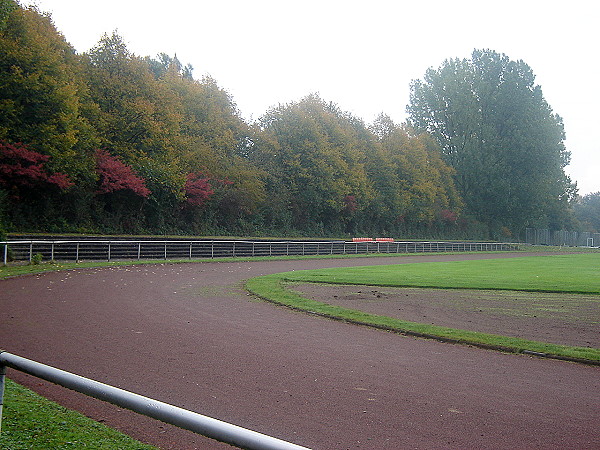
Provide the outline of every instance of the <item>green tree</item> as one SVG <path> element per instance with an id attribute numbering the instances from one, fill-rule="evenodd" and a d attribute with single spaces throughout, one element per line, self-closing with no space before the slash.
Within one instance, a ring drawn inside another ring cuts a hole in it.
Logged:
<path id="1" fill-rule="evenodd" d="M 571 157 L 564 145 L 564 132 L 562 119 L 554 113 L 544 98 L 540 86 L 535 85 L 533 71 L 522 61 L 512 61 L 506 56 L 490 50 L 474 50 L 471 59 L 446 60 L 438 69 L 428 69 L 423 80 L 413 80 L 409 107 L 410 122 L 417 130 L 429 132 L 440 144 L 444 158 L 456 171 L 456 183 L 469 211 L 493 230 L 506 226 L 517 232 L 527 225 L 547 225 L 560 209 L 566 209 L 573 192 L 573 186 L 563 170 Z"/>
<path id="2" fill-rule="evenodd" d="M 574 206 L 576 216 L 584 230 L 585 231 L 589 231 L 600 232 L 600 192 L 595 192 L 586 195 L 578 199 Z"/>
<path id="3" fill-rule="evenodd" d="M 380 219 L 387 230 L 398 230 L 414 232 L 419 229 L 433 227 L 442 217 L 444 211 L 452 211 L 456 216 L 462 210 L 462 202 L 452 179 L 454 171 L 442 160 L 440 148 L 431 136 L 422 133 L 416 134 L 408 127 L 396 125 L 388 116 L 381 114 L 371 126 L 372 132 L 377 136 L 380 147 L 375 158 L 372 158 L 372 168 L 370 172 L 373 178 L 378 195 L 374 202 L 373 211 L 380 211 Z"/>
<path id="4" fill-rule="evenodd" d="M 151 195 L 144 204 L 148 227 L 161 231 L 173 231 L 173 212 L 184 199 L 184 189 L 186 174 L 181 165 L 180 146 L 181 102 L 177 95 L 161 80 L 155 77 L 146 60 L 130 53 L 121 37 L 116 33 L 104 35 L 96 46 L 85 55 L 87 62 L 87 75 L 92 98 L 99 105 L 99 111 L 93 120 L 101 139 L 101 147 L 118 157 L 144 179 Z"/>
<path id="5" fill-rule="evenodd" d="M 54 170 L 64 172 L 79 182 L 93 175 L 93 153 L 89 147 L 96 143 L 93 129 L 85 116 L 90 108 L 94 107 L 87 96 L 87 90 L 79 58 L 73 49 L 55 28 L 50 17 L 41 14 L 33 8 L 25 9 L 14 7 L 14 3 L 4 0 L 0 7 L 0 140 L 23 143 L 34 146 L 36 150 L 52 157 L 50 164 Z"/>
<path id="6" fill-rule="evenodd" d="M 310 95 L 299 102 L 274 108 L 266 113 L 260 121 L 263 132 L 272 137 L 275 143 L 272 147 L 262 148 L 260 154 L 252 156 L 262 160 L 270 176 L 269 185 L 279 199 L 278 204 L 290 213 L 292 228 L 314 233 L 341 231 L 348 219 L 347 196 L 353 196 L 357 209 L 363 208 L 372 194 L 364 165 L 364 149 L 356 131 L 362 126 L 355 118 L 340 111 L 335 105 L 326 103 L 316 95 Z"/>
<path id="7" fill-rule="evenodd" d="M 253 164 L 249 158 L 257 130 L 250 128 L 243 120 L 231 96 L 210 77 L 205 77 L 199 81 L 193 80 L 187 75 L 186 68 L 181 69 L 181 63 L 170 63 L 169 69 L 162 74 L 162 80 L 180 100 L 182 117 L 179 138 L 179 155 L 182 166 L 187 173 L 206 172 L 218 180 L 227 180 L 227 183 L 217 183 L 215 194 L 194 220 L 199 223 L 194 227 L 198 230 L 200 226 L 229 230 L 238 233 L 247 233 L 253 231 L 246 226 L 252 221 L 265 197 L 264 182 L 264 171 Z M 170 59 L 163 57 L 166 62 Z"/>

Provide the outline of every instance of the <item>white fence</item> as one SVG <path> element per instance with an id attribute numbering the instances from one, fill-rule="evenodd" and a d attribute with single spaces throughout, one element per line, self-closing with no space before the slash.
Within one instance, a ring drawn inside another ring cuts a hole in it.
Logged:
<path id="1" fill-rule="evenodd" d="M 4 265 L 8 262 L 9 258 L 15 261 L 31 261 L 40 254 L 42 260 L 78 261 L 87 260 L 121 260 L 190 259 L 236 257 L 304 256 L 385 253 L 469 252 L 490 251 L 507 251 L 516 249 L 515 244 L 507 243 L 445 242 L 358 242 L 336 241 L 268 241 L 226 240 L 143 240 L 62 240 L 58 241 L 38 240 L 12 240 L 1 242 Z"/>

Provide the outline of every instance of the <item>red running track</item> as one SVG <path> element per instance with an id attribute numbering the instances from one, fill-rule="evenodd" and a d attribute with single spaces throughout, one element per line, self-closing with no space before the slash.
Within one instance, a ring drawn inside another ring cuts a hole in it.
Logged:
<path id="1" fill-rule="evenodd" d="M 187 264 L 125 267 L 57 272 L 0 281 L 0 347 L 12 353 L 314 449 L 495 448 L 600 448 L 600 368 L 521 355 L 513 355 L 407 337 L 312 316 L 257 300 L 243 292 L 243 280 L 256 275 L 307 268 L 499 257 L 495 255 L 476 254 L 385 258 Z M 9 370 L 10 377 L 55 400 L 141 440 L 168 449 L 208 449 L 228 446 Z"/>

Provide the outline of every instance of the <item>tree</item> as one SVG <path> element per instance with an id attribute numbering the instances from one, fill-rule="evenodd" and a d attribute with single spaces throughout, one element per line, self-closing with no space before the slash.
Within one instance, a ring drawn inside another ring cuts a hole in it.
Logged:
<path id="1" fill-rule="evenodd" d="M 428 134 L 416 133 L 408 127 L 396 125 L 388 116 L 381 114 L 369 128 L 377 137 L 380 145 L 376 158 L 372 158 L 372 167 L 369 171 L 373 180 L 377 194 L 372 210 L 380 214 L 379 219 L 372 219 L 384 223 L 387 230 L 401 229 L 414 232 L 421 228 L 433 226 L 437 220 L 447 223 L 446 218 L 459 213 L 463 205 L 452 178 L 453 169 L 443 162 L 439 146 Z"/>
<path id="2" fill-rule="evenodd" d="M 96 159 L 97 163 L 96 168 L 99 180 L 98 191 L 100 195 L 122 190 L 129 190 L 141 197 L 146 198 L 150 195 L 150 191 L 146 186 L 145 181 L 134 173 L 130 166 L 126 165 L 117 157 L 111 156 L 109 152 L 99 148 L 96 152 Z"/>
<path id="3" fill-rule="evenodd" d="M 595 192 L 586 195 L 578 199 L 578 200 L 575 204 L 575 214 L 577 218 L 581 223 L 584 228 L 584 231 L 589 231 L 600 232 L 600 192 Z"/>
<path id="4" fill-rule="evenodd" d="M 69 188 L 74 184 L 65 173 L 51 173 L 45 166 L 50 157 L 29 149 L 24 145 L 20 143 L 14 145 L 4 142 L 0 142 L 0 186 L 15 194 L 18 199 L 20 189 L 31 189 L 43 187 L 49 185 L 53 185 L 62 190 Z"/>
<path id="5" fill-rule="evenodd" d="M 297 229 L 322 233 L 325 228 L 330 232 L 339 230 L 348 218 L 347 197 L 353 195 L 357 209 L 364 208 L 371 194 L 364 165 L 364 148 L 356 129 L 365 128 L 358 120 L 339 110 L 336 105 L 326 103 L 316 95 L 310 95 L 299 102 L 274 108 L 266 113 L 261 119 L 262 131 L 272 137 L 273 141 L 261 149 L 260 153 L 252 156 L 262 160 L 270 176 L 267 183 L 280 204 L 291 216 L 292 226 Z"/>
<path id="6" fill-rule="evenodd" d="M 557 209 L 566 208 L 573 191 L 573 186 L 563 170 L 569 161 L 570 155 L 563 144 L 565 138 L 562 119 L 554 113 L 543 97 L 540 86 L 534 84 L 535 78 L 531 69 L 522 61 L 511 61 L 508 57 L 489 50 L 475 50 L 470 60 L 460 59 L 447 60 L 437 69 L 428 69 L 423 80 L 412 81 L 409 107 L 410 122 L 417 130 L 429 132 L 440 143 L 444 159 L 456 170 L 455 181 L 469 211 L 493 230 L 506 226 L 518 232 L 527 225 L 546 225 Z"/>
<path id="7" fill-rule="evenodd" d="M 23 142 L 34 145 L 42 153 L 52 157 L 49 163 L 54 170 L 66 173 L 78 182 L 89 177 L 93 170 L 93 163 L 88 146 L 96 143 L 93 129 L 84 114 L 93 107 L 87 96 L 87 90 L 79 58 L 73 49 L 55 28 L 50 18 L 37 12 L 34 8 L 25 9 L 15 8 L 13 2 L 2 0 L 0 9 L 0 139 L 11 142 Z"/>
<path id="8" fill-rule="evenodd" d="M 43 222 L 48 221 L 50 217 L 56 217 L 57 206 L 65 191 L 75 185 L 65 173 L 54 172 L 46 166 L 51 157 L 32 150 L 20 143 L 14 144 L 0 141 L 0 201 L 0 223 L 11 219 L 23 227 L 33 224 L 38 225 Z M 10 202 L 9 208 L 4 202 Z"/>

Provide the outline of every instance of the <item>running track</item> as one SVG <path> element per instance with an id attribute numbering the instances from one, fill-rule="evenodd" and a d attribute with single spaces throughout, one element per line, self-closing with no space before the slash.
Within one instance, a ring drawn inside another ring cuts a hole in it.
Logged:
<path id="1" fill-rule="evenodd" d="M 242 290 L 243 280 L 256 275 L 308 268 L 500 257 L 496 255 L 476 254 L 385 258 L 187 264 L 125 267 L 57 272 L 0 281 L 0 347 L 7 351 L 273 436 L 316 449 L 495 448 L 600 448 L 600 368 L 520 355 L 512 355 L 408 337 L 311 316 L 254 299 Z M 43 394 L 141 440 L 168 449 L 219 449 L 227 446 L 24 375 L 9 369 L 9 376 Z"/>

